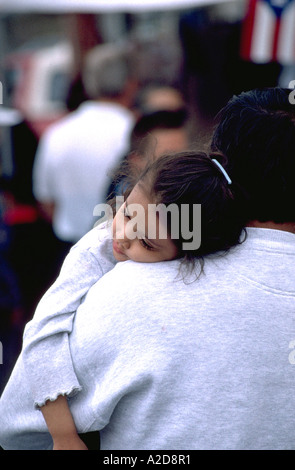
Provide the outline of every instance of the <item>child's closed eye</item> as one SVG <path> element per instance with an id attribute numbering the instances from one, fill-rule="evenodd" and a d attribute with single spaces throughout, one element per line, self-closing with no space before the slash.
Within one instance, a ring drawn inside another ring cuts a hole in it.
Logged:
<path id="1" fill-rule="evenodd" d="M 149 250 L 153 250 L 154 248 L 145 241 L 145 239 L 141 238 L 139 240 L 141 244 L 145 249 Z"/>

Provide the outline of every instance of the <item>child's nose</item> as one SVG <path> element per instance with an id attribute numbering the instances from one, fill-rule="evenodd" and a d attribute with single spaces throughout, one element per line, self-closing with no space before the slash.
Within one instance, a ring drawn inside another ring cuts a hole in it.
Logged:
<path id="1" fill-rule="evenodd" d="M 122 247 L 122 248 L 127 249 L 131 248 L 130 247 L 130 240 L 127 238 L 125 238 L 121 240 L 120 243 Z"/>

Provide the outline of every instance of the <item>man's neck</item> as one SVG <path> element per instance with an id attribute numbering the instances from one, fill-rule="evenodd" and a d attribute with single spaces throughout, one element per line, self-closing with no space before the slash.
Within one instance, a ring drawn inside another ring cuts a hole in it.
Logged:
<path id="1" fill-rule="evenodd" d="M 265 228 L 290 232 L 295 234 L 295 223 L 285 223 L 279 224 L 272 222 L 263 222 L 257 221 L 256 220 L 248 223 L 247 226 L 250 227 Z"/>

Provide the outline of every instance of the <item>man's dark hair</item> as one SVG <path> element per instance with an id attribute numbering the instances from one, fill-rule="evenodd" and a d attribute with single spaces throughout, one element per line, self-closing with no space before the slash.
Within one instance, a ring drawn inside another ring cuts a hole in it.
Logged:
<path id="1" fill-rule="evenodd" d="M 158 110 L 143 114 L 136 123 L 131 133 L 130 140 L 130 151 L 140 152 L 144 153 L 150 133 L 156 130 L 177 129 L 185 127 L 188 119 L 187 111 L 184 109 L 172 110 Z"/>
<path id="2" fill-rule="evenodd" d="M 295 222 L 295 106 L 289 102 L 290 89 L 275 88 L 257 89 L 233 97 L 219 114 L 219 121 L 212 138 L 211 147 L 212 151 L 221 151 L 226 155 L 228 160 L 226 168 L 234 183 L 240 185 L 245 193 L 245 201 L 248 221 L 255 220 L 262 222 L 272 221 L 276 223 Z"/>

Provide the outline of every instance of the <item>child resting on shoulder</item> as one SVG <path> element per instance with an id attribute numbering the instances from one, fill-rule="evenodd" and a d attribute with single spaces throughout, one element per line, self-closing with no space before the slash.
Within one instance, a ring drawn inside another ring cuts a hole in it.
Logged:
<path id="1" fill-rule="evenodd" d="M 130 261 L 150 263 L 180 259 L 180 266 L 186 267 L 200 275 L 203 268 L 203 256 L 226 250 L 239 243 L 244 221 L 240 219 L 234 185 L 220 163 L 222 156 L 189 151 L 160 157 L 146 168 L 132 188 L 124 202 L 117 212 L 111 224 L 105 223 L 96 226 L 71 249 L 65 260 L 58 278 L 41 300 L 32 319 L 26 326 L 23 341 L 23 359 L 32 395 L 32 404 L 42 412 L 53 441 L 53 449 L 87 449 L 76 430 L 67 399 L 81 390 L 72 362 L 69 339 L 76 311 L 89 289 L 118 262 Z M 202 270 L 196 271 L 197 261 Z M 111 295 L 115 295 L 115 288 Z"/>

